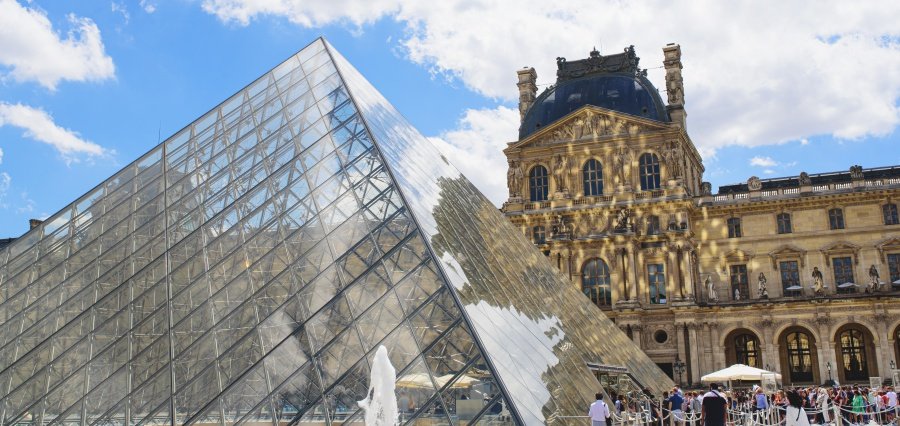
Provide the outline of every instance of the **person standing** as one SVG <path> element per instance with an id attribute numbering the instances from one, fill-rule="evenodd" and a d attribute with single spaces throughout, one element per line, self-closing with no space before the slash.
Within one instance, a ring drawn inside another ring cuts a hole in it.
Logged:
<path id="1" fill-rule="evenodd" d="M 668 400 L 669 409 L 673 417 L 675 422 L 679 424 L 683 424 L 685 418 L 684 413 L 682 408 L 684 404 L 684 399 L 677 388 L 674 388 Z"/>
<path id="2" fill-rule="evenodd" d="M 607 422 L 610 417 L 610 412 L 608 406 L 603 400 L 603 393 L 595 393 L 596 401 L 591 404 L 588 415 L 591 418 L 592 426 L 607 426 Z"/>
<path id="3" fill-rule="evenodd" d="M 785 420 L 785 426 L 810 426 L 808 415 L 803 407 L 804 403 L 803 399 L 797 392 L 792 390 L 787 393 L 788 405 L 786 409 Z"/>
<path id="4" fill-rule="evenodd" d="M 703 396 L 701 410 L 701 426 L 725 426 L 727 419 L 727 402 L 724 396 L 719 391 L 719 386 L 713 382 L 710 386 L 710 391 Z"/>

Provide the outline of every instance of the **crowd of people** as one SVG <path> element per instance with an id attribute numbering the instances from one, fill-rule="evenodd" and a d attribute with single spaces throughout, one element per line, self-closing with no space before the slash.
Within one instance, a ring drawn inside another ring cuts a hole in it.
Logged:
<path id="1" fill-rule="evenodd" d="M 707 391 L 685 391 L 676 387 L 660 395 L 653 395 L 648 391 L 619 395 L 611 395 L 613 402 L 609 407 L 599 393 L 597 402 L 592 406 L 590 414 L 594 426 L 609 426 L 617 421 L 622 423 L 691 426 L 764 425 L 806 426 L 814 424 L 822 425 L 849 426 L 900 424 L 900 406 L 895 389 L 891 385 L 875 388 L 864 386 L 822 386 L 787 388 L 768 394 L 758 386 L 747 389 L 723 390 L 716 384 L 712 384 Z M 597 413 L 608 413 L 608 418 L 603 418 Z"/>

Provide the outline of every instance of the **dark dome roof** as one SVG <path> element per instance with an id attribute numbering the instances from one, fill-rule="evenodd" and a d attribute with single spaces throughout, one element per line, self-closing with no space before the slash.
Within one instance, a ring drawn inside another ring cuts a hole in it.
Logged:
<path id="1" fill-rule="evenodd" d="M 654 86 L 644 76 L 621 72 L 617 72 L 566 80 L 544 91 L 535 101 L 526 114 L 519 132 L 519 139 L 524 138 L 575 110 L 585 105 L 591 105 L 664 122 L 670 121 L 665 105 Z"/>

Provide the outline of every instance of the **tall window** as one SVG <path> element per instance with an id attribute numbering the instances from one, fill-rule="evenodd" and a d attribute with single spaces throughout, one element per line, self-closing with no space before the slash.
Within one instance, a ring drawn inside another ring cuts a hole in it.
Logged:
<path id="1" fill-rule="evenodd" d="M 651 153 L 643 153 L 639 159 L 639 169 L 641 190 L 652 190 L 660 188 L 660 165 L 657 156 Z"/>
<path id="2" fill-rule="evenodd" d="M 887 261 L 891 283 L 900 280 L 900 254 L 887 254 Z"/>
<path id="3" fill-rule="evenodd" d="M 789 213 L 782 213 L 777 215 L 776 219 L 777 223 L 777 230 L 778 234 L 792 233 L 792 228 L 791 217 Z"/>
<path id="4" fill-rule="evenodd" d="M 890 203 L 882 206 L 883 212 L 883 216 L 885 225 L 895 225 L 900 224 L 900 215 L 898 215 L 898 209 L 896 204 Z"/>
<path id="5" fill-rule="evenodd" d="M 734 346 L 736 359 L 736 363 L 742 364 L 753 367 L 760 368 L 759 361 L 759 340 L 754 336 L 750 334 L 741 334 L 734 337 Z"/>
<path id="6" fill-rule="evenodd" d="M 741 218 L 734 217 L 727 219 L 728 235 L 729 238 L 737 238 L 742 237 Z"/>
<path id="7" fill-rule="evenodd" d="M 791 295 L 799 295 L 801 290 L 798 263 L 797 261 L 783 261 L 779 263 L 779 270 L 781 275 L 782 287 L 786 296 Z"/>
<path id="8" fill-rule="evenodd" d="M 667 303 L 666 292 L 665 273 L 663 264 L 647 264 L 648 272 L 648 278 L 650 290 L 650 300 L 651 304 L 663 304 Z"/>
<path id="9" fill-rule="evenodd" d="M 610 306 L 611 302 L 610 273 L 607 264 L 601 259 L 591 259 L 585 263 L 582 269 L 582 289 L 585 295 L 595 304 L 599 306 Z"/>
<path id="10" fill-rule="evenodd" d="M 730 274 L 731 282 L 731 291 L 733 296 L 739 294 L 741 299 L 745 299 L 749 298 L 749 280 L 746 265 L 731 265 L 730 268 L 731 276 Z"/>
<path id="11" fill-rule="evenodd" d="M 534 244 L 538 244 L 540 245 L 546 243 L 546 234 L 544 226 L 538 226 L 533 227 L 533 240 Z"/>
<path id="12" fill-rule="evenodd" d="M 852 265 L 852 257 L 836 257 L 832 259 L 832 267 L 834 274 L 835 285 L 837 288 L 839 293 L 855 292 L 855 286 L 843 286 L 846 284 L 850 284 L 854 283 L 854 277 Z"/>
<path id="13" fill-rule="evenodd" d="M 830 229 L 834 230 L 841 229 L 845 228 L 843 212 L 840 208 L 829 209 L 828 213 Z"/>
<path id="14" fill-rule="evenodd" d="M 548 173 L 546 168 L 540 165 L 539 165 L 532 168 L 529 175 L 530 200 L 534 202 L 545 201 L 548 199 L 549 186 Z"/>
<path id="15" fill-rule="evenodd" d="M 788 364 L 791 382 L 813 382 L 812 361 L 810 343 L 810 338 L 806 333 L 800 332 L 793 332 L 788 334 L 786 340 Z"/>
<path id="16" fill-rule="evenodd" d="M 866 343 L 864 334 L 860 330 L 854 329 L 848 329 L 840 333 L 839 337 L 839 341 L 842 358 L 842 365 L 845 381 L 867 381 L 869 377 L 866 354 Z"/>
<path id="17" fill-rule="evenodd" d="M 660 225 L 659 216 L 652 215 L 647 218 L 647 235 L 655 235 L 660 233 Z"/>
<path id="18" fill-rule="evenodd" d="M 589 159 L 585 164 L 583 168 L 583 173 L 584 195 L 587 196 L 599 196 L 603 194 L 602 166 L 600 162 L 594 159 Z"/>

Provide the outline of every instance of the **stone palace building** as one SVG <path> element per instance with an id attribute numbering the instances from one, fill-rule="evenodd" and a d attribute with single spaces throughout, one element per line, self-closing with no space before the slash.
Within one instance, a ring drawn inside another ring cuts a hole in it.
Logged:
<path id="1" fill-rule="evenodd" d="M 868 169 L 855 165 L 844 171 L 765 179 L 750 177 L 746 183 L 722 186 L 713 194 L 711 184 L 703 181 L 704 162 L 687 132 L 680 45 L 663 47 L 667 104 L 647 78 L 632 47 L 607 57 L 594 50 L 587 59 L 571 61 L 558 57 L 557 82 L 538 95 L 534 68 L 518 70 L 521 122 L 519 139 L 507 145 L 509 198 L 501 210 L 566 275 L 665 371 L 684 384 L 698 384 L 702 375 L 737 362 L 781 372 L 785 384 L 821 383 L 832 378 L 841 383 L 869 383 L 870 377 L 896 380 L 896 363 L 900 356 L 900 166 Z"/>

